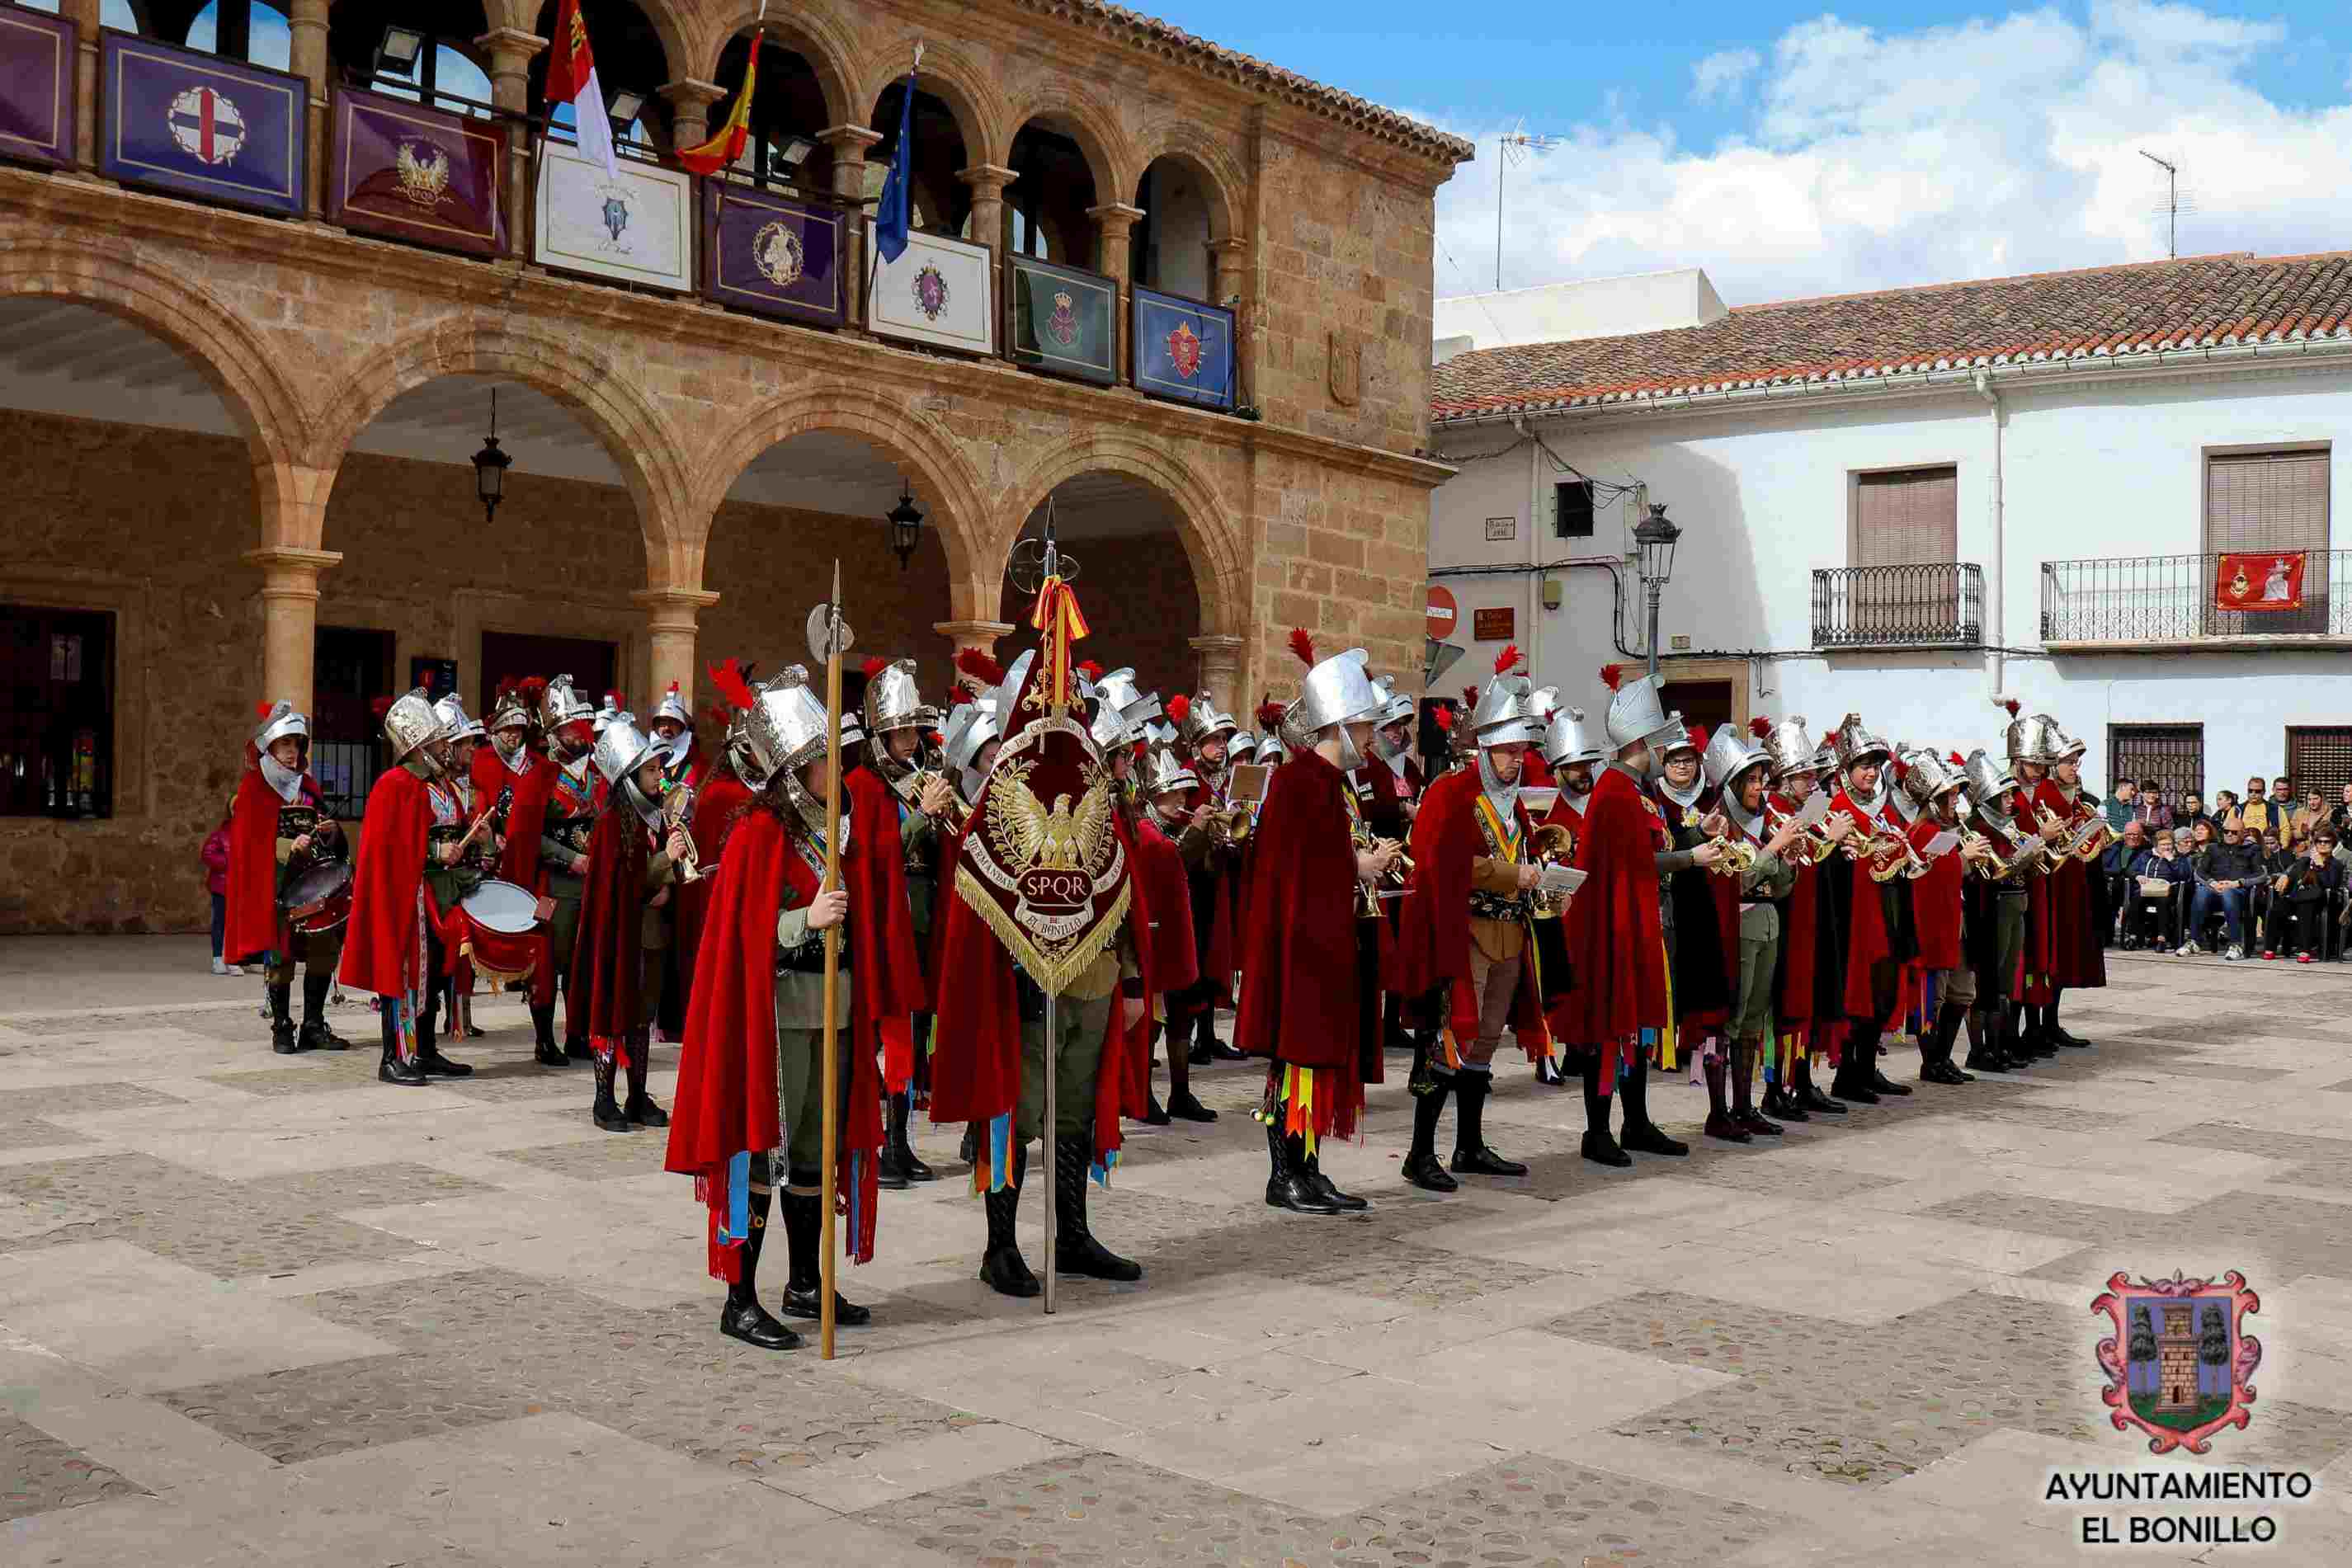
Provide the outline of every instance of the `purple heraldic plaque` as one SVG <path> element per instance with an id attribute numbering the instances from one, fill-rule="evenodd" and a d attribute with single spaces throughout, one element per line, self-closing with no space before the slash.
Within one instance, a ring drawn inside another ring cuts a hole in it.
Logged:
<path id="1" fill-rule="evenodd" d="M 502 123 L 473 119 L 365 91 L 338 89 L 334 102 L 332 151 L 326 193 L 329 220 L 350 229 L 476 255 L 496 256 L 507 249 L 500 198 L 507 160 L 508 131 Z"/>
<path id="2" fill-rule="evenodd" d="M 75 56 L 77 33 L 72 20 L 0 5 L 0 158 L 51 166 L 68 166 L 73 160 Z"/>
<path id="3" fill-rule="evenodd" d="M 845 317 L 840 269 L 843 222 L 840 212 L 716 177 L 703 180 L 703 253 L 705 296 L 717 303 L 745 311 L 827 326 L 839 326 Z"/>
<path id="4" fill-rule="evenodd" d="M 309 85 L 302 78 L 157 43 L 138 36 L 108 29 L 101 33 L 99 172 L 106 177 L 212 202 L 286 215 L 299 215 L 303 204 L 305 161 L 304 111 Z"/>

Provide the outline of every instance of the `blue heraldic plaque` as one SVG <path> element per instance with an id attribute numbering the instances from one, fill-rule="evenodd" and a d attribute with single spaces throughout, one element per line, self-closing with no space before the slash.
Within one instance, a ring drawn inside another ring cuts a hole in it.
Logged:
<path id="1" fill-rule="evenodd" d="M 303 204 L 306 147 L 304 131 L 307 83 L 299 77 L 177 48 L 110 28 L 100 35 L 99 172 L 114 179 L 207 201 L 285 215 L 299 215 Z"/>
<path id="2" fill-rule="evenodd" d="M 1138 286 L 1132 288 L 1131 358 L 1134 385 L 1148 395 L 1228 411 L 1234 405 L 1233 346 L 1234 316 L 1231 310 Z"/>
<path id="3" fill-rule="evenodd" d="M 749 312 L 824 326 L 841 326 L 845 311 L 841 272 L 844 225 L 841 212 L 721 178 L 704 179 L 702 195 L 704 293 L 713 302 Z"/>

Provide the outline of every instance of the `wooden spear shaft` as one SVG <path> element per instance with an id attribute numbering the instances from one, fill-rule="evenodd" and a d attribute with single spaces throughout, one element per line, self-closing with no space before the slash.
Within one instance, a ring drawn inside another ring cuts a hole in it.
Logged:
<path id="1" fill-rule="evenodd" d="M 821 1359 L 831 1360 L 835 1356 L 836 1255 L 835 1204 L 840 1106 L 837 1004 L 842 924 L 836 921 L 824 934 L 821 1282 Z M 826 835 L 825 874 L 822 892 L 833 892 L 841 886 L 841 838 L 839 828 L 844 757 L 839 743 L 842 693 L 841 571 L 836 559 L 828 609 L 825 709 L 830 726 L 825 812 Z"/>

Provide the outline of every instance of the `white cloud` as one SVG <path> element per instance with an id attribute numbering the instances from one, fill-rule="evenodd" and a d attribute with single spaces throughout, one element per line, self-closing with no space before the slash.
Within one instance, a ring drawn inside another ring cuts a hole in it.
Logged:
<path id="1" fill-rule="evenodd" d="M 1717 52 L 1700 59 L 1693 68 L 1694 97 L 1702 103 L 1738 99 L 1746 82 L 1762 65 L 1761 57 L 1755 51 L 1746 48 Z"/>
<path id="2" fill-rule="evenodd" d="M 1791 26 L 1745 78 L 1703 60 L 1694 76 L 1698 94 L 1736 92 L 1749 104 L 1735 130 L 1706 149 L 1680 145 L 1671 125 L 1634 122 L 1609 101 L 1554 149 L 1514 166 L 1507 191 L 1505 287 L 1702 265 L 1731 303 L 2155 258 L 2165 255 L 2161 173 L 2138 154 L 2145 148 L 2178 162 L 2197 211 L 2182 219 L 2181 252 L 2296 253 L 2352 246 L 2352 194 L 2341 178 L 2342 148 L 2352 141 L 2352 102 L 2295 110 L 2268 100 L 2246 77 L 2252 56 L 2283 42 L 2284 28 L 2148 0 L 2099 0 L 2084 19 L 2048 8 L 1906 32 L 1883 32 L 1825 16 Z M 1495 211 L 1494 125 L 1447 127 L 1480 141 L 1480 155 L 1439 193 L 1440 294 L 1487 287 L 1492 281 Z"/>

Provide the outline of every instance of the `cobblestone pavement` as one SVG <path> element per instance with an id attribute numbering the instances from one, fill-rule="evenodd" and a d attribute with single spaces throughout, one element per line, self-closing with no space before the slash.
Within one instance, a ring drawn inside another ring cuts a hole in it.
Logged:
<path id="1" fill-rule="evenodd" d="M 1312 1565 L 1949 1563 L 2204 1559 L 2200 1542 L 2084 1550 L 2083 1529 L 2137 1513 L 2275 1519 L 2281 1563 L 2352 1559 L 2352 969 L 2118 957 L 2106 992 L 2069 998 L 2066 1021 L 2098 1048 L 1734 1146 L 1697 1140 L 1705 1097 L 1678 1071 L 1654 1079 L 1653 1110 L 1694 1152 L 1608 1172 L 1578 1157 L 1581 1103 L 1509 1067 L 1487 1111 L 1488 1141 L 1532 1168 L 1437 1198 L 1399 1179 L 1410 1113 L 1400 1082 L 1372 1092 L 1362 1143 L 1326 1152 L 1326 1168 L 1372 1209 L 1320 1221 L 1269 1211 L 1247 1068 L 1195 1070 L 1217 1124 L 1130 1130 L 1130 1160 L 1089 1202 L 1096 1233 L 1147 1267 L 1139 1286 L 1064 1281 L 1055 1315 L 992 1296 L 972 1278 L 982 1229 L 950 1129 L 918 1129 L 940 1181 L 884 1197 L 877 1260 L 843 1281 L 877 1315 L 830 1363 L 723 1340 L 688 1184 L 661 1173 L 661 1135 L 594 1130 L 584 1072 L 537 1069 L 519 1009 L 485 1003 L 473 1080 L 403 1092 L 374 1083 L 373 1051 L 273 1057 L 256 1011 L 258 983 L 204 975 L 200 944 L 165 937 L 73 945 L 65 990 L 40 985 L 55 938 L 0 945 L 0 1562 L 28 1564 L 742 1563 Z M 2261 1295 L 2252 1422 L 2197 1456 L 2155 1458 L 2101 1406 L 2092 1300 L 2110 1277 L 2234 1270 Z M 2311 1500 L 2275 1505 L 2044 1502 L 2053 1473 L 2177 1465 L 2299 1469 L 2318 1478 Z M 653 1089 L 667 1099 L 677 1049 L 658 1047 Z M 347 1008 L 341 1032 L 371 1039 L 372 1019 Z"/>

